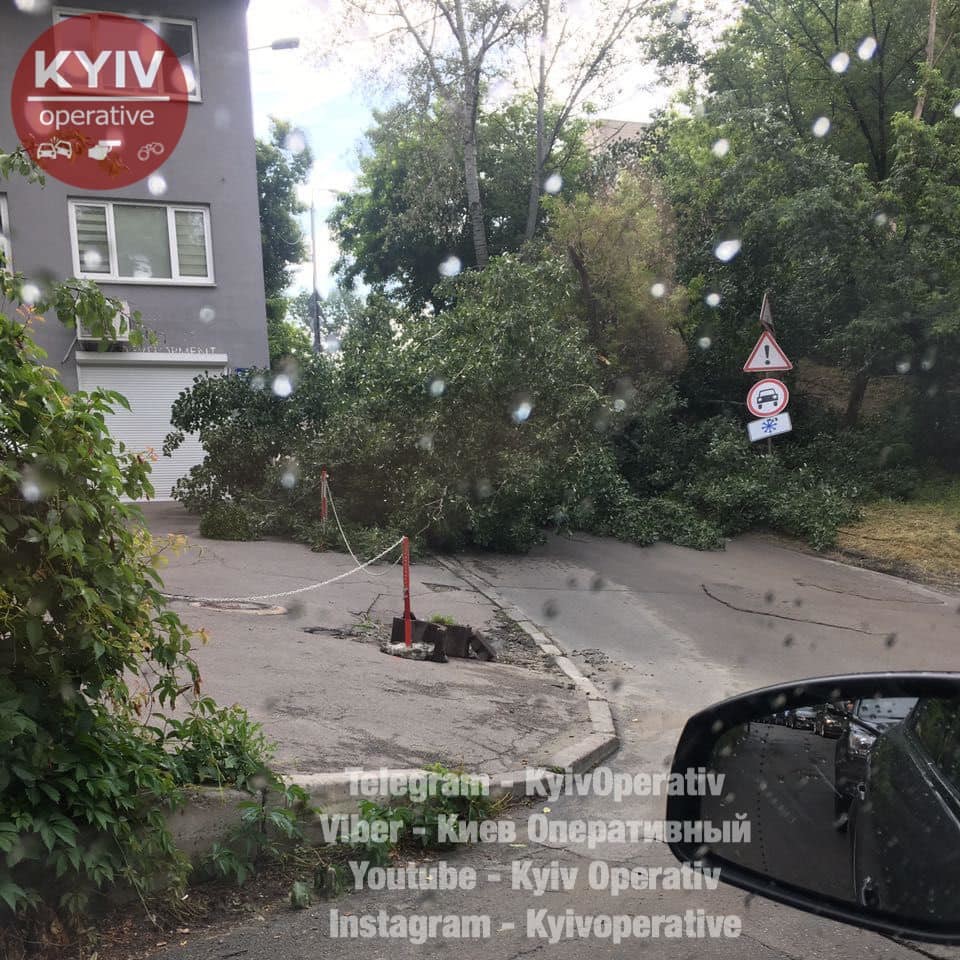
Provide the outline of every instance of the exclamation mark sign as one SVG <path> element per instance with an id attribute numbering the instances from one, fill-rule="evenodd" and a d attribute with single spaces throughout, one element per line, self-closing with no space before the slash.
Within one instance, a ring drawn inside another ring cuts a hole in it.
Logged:
<path id="1" fill-rule="evenodd" d="M 771 362 L 770 357 L 770 344 L 764 344 L 765 362 L 766 365 L 770 365 Z"/>

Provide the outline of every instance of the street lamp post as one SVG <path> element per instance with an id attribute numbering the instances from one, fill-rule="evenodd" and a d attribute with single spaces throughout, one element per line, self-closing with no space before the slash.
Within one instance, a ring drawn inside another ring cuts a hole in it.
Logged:
<path id="1" fill-rule="evenodd" d="M 284 50 L 295 49 L 300 46 L 300 37 L 289 37 L 275 40 L 272 43 L 251 48 L 248 48 L 248 52 L 251 52 L 268 49 L 275 50 Z"/>

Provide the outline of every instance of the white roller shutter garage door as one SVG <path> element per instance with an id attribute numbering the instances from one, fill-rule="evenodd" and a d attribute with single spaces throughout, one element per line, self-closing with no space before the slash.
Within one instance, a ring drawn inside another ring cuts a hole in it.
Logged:
<path id="1" fill-rule="evenodd" d="M 204 452 L 197 436 L 190 434 L 170 458 L 162 455 L 164 439 L 172 429 L 170 418 L 172 405 L 182 391 L 191 386 L 195 377 L 202 374 L 221 375 L 226 371 L 226 355 L 183 354 L 179 355 L 155 354 L 112 354 L 77 352 L 79 390 L 88 392 L 100 388 L 119 392 L 129 401 L 130 412 L 118 407 L 115 413 L 107 417 L 107 426 L 115 439 L 124 443 L 129 450 L 140 452 L 153 449 L 160 459 L 152 465 L 151 479 L 157 501 L 170 500 L 175 482 L 204 459 Z"/>

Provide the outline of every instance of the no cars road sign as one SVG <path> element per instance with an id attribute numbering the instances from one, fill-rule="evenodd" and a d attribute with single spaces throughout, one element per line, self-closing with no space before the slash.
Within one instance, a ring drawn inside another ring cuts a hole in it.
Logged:
<path id="1" fill-rule="evenodd" d="M 775 417 L 787 407 L 789 400 L 789 392 L 786 386 L 782 381 L 771 378 L 766 378 L 755 383 L 750 389 L 747 396 L 747 408 L 756 417 Z"/>

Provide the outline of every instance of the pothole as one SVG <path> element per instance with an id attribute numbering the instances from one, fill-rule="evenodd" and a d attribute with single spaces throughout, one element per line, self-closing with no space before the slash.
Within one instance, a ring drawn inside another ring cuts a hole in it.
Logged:
<path id="1" fill-rule="evenodd" d="M 254 615 L 269 616 L 286 614 L 287 610 L 283 607 L 254 601 L 200 601 L 189 604 L 193 607 L 228 612 L 248 613 Z"/>
<path id="2" fill-rule="evenodd" d="M 355 639 L 355 632 L 339 628 L 334 628 L 318 626 L 311 627 L 303 628 L 303 632 L 313 635 L 320 635 L 327 636 L 339 639 Z"/>

